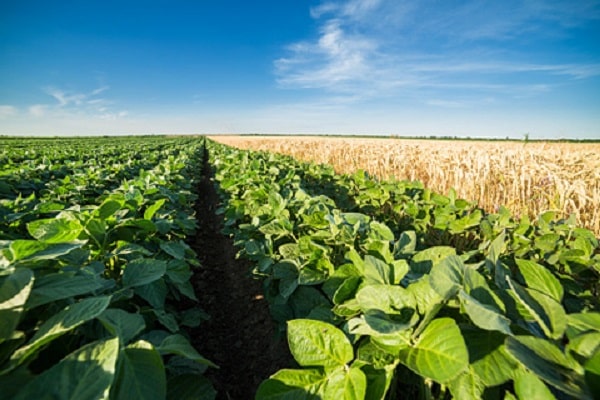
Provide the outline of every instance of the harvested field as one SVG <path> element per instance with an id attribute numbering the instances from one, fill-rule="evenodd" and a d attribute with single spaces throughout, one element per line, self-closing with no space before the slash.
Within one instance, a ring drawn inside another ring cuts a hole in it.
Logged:
<path id="1" fill-rule="evenodd" d="M 240 148 L 270 151 L 289 155 L 301 160 L 331 164 L 339 173 L 350 173 L 362 168 L 370 174 L 383 179 L 391 177 L 402 180 L 419 180 L 427 187 L 444 194 L 454 187 L 460 197 L 473 201 L 489 212 L 494 212 L 500 206 L 506 206 L 517 216 L 526 214 L 533 218 L 543 211 L 554 210 L 566 217 L 574 213 L 580 225 L 594 231 L 600 237 L 600 143 L 568 143 L 548 142 L 423 140 L 384 138 L 357 138 L 270 136 L 211 136 L 213 140 Z"/>

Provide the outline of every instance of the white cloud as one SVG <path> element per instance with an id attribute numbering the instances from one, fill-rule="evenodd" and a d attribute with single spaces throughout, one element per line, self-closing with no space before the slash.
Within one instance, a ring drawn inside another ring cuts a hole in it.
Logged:
<path id="1" fill-rule="evenodd" d="M 422 89 L 484 91 L 527 96 L 550 90 L 566 79 L 584 79 L 600 76 L 600 63 L 570 62 L 565 58 L 559 63 L 539 62 L 525 53 L 510 52 L 512 41 L 521 36 L 541 37 L 564 34 L 572 27 L 600 20 L 600 3 L 596 0 L 583 0 L 576 5 L 538 0 L 523 2 L 514 0 L 498 3 L 476 0 L 467 1 L 457 5 L 431 1 L 409 2 L 394 0 L 352 0 L 348 1 L 326 1 L 310 9 L 311 15 L 320 25 L 316 39 L 299 41 L 288 46 L 288 54 L 275 61 L 277 81 L 282 88 L 319 89 L 356 100 L 392 96 L 412 96 Z M 439 91 L 440 101 L 449 101 Z"/>
<path id="2" fill-rule="evenodd" d="M 57 102 L 53 104 L 36 104 L 29 107 L 29 114 L 34 117 L 39 118 L 44 117 L 50 119 L 69 119 L 86 117 L 89 118 L 96 118 L 104 120 L 115 120 L 124 118 L 128 116 L 128 112 L 123 110 L 115 110 L 113 104 L 115 102 L 105 97 L 98 96 L 108 91 L 110 87 L 105 85 L 87 92 L 67 90 L 54 86 L 50 86 L 43 89 L 43 91 Z"/>
<path id="3" fill-rule="evenodd" d="M 34 117 L 38 118 L 42 117 L 46 114 L 48 107 L 48 105 L 42 104 L 37 104 L 29 107 L 28 110 L 29 114 Z"/>
<path id="4" fill-rule="evenodd" d="M 15 106 L 9 105 L 0 105 L 0 119 L 4 119 L 12 117 L 17 115 L 18 114 L 18 110 Z"/>

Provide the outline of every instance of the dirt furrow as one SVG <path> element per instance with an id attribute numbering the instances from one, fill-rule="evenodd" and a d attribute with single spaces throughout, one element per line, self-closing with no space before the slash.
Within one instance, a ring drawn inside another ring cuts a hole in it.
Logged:
<path id="1" fill-rule="evenodd" d="M 196 206 L 196 216 L 200 225 L 195 239 L 191 244 L 198 255 L 202 265 L 196 271 L 192 281 L 201 306 L 212 318 L 192 332 L 194 345 L 202 355 L 219 365 L 220 369 L 207 371 L 206 375 L 212 380 L 218 392 L 217 399 L 237 399 L 244 400 L 253 399 L 259 383 L 278 370 L 292 365 L 292 359 L 284 339 L 276 339 L 276 329 L 271 319 L 267 303 L 262 294 L 262 284 L 251 276 L 249 263 L 235 258 L 236 251 L 233 246 L 231 239 L 221 234 L 222 218 L 214 214 L 220 200 L 211 181 L 213 174 L 209 164 L 204 164 L 202 180 L 199 185 L 199 199 Z"/>

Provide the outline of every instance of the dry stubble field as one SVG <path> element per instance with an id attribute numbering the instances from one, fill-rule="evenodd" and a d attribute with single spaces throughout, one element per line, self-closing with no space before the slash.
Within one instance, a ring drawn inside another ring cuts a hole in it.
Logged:
<path id="1" fill-rule="evenodd" d="M 518 216 L 526 213 L 534 219 L 540 212 L 551 210 L 558 211 L 565 217 L 574 214 L 580 225 L 594 231 L 600 237 L 600 143 L 569 143 L 547 142 L 427 140 L 384 138 L 313 137 L 305 136 L 240 136 L 221 135 L 209 137 L 213 140 L 239 148 L 270 151 L 289 155 L 300 160 L 331 164 L 339 173 L 350 173 L 362 168 L 372 175 L 384 179 L 391 176 L 401 180 L 420 180 L 427 188 L 446 194 L 453 187 L 460 197 L 475 202 L 489 212 L 493 212 L 501 205 L 505 206 Z"/>

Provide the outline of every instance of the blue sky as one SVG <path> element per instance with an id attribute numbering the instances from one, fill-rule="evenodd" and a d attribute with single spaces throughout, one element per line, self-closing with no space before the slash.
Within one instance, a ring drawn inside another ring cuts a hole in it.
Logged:
<path id="1" fill-rule="evenodd" d="M 39 134 L 43 135 L 153 133 L 300 133 L 469 136 L 473 137 L 600 138 L 600 0 L 554 1 L 542 0 L 512 1 L 447 0 L 443 1 L 364 0 L 330 1 L 69 1 L 5 0 L 0 3 L 0 134 Z"/>

